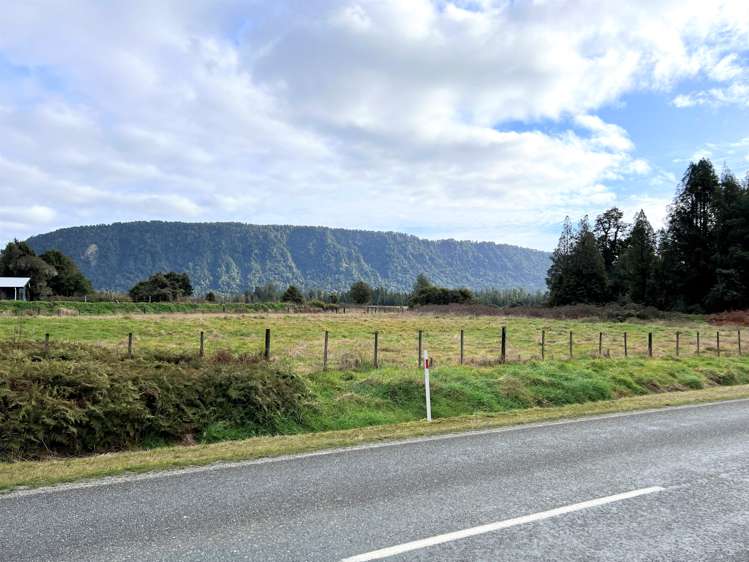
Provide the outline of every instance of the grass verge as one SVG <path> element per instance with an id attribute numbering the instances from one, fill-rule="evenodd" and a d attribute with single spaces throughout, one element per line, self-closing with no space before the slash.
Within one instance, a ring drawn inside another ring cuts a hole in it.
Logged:
<path id="1" fill-rule="evenodd" d="M 222 461 L 239 461 L 347 447 L 365 443 L 380 442 L 477 430 L 587 416 L 743 398 L 749 398 L 749 384 L 685 391 L 669 392 L 555 407 L 522 409 L 498 413 L 487 413 L 438 419 L 430 423 L 418 421 L 354 429 L 269 437 L 260 437 L 187 447 L 177 446 L 148 450 L 114 453 L 89 457 L 54 460 L 13 462 L 0 464 L 0 490 L 6 491 L 23 487 L 36 487 L 101 477 L 205 465 Z"/>

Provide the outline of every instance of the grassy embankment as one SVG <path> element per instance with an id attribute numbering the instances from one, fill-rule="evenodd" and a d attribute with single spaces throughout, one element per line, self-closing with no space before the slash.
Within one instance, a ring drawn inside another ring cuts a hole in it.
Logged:
<path id="1" fill-rule="evenodd" d="M 722 326 L 724 356 L 717 358 L 706 337 L 716 330 L 698 320 L 681 323 L 644 323 L 606 324 L 595 322 L 425 316 L 262 315 L 230 317 L 218 316 L 197 317 L 23 318 L 20 339 L 38 342 L 22 346 L 28 351 L 0 358 L 0 370 L 55 375 L 63 370 L 94 372 L 105 367 L 123 373 L 169 369 L 173 364 L 197 377 L 240 362 L 231 357 L 239 352 L 258 352 L 265 326 L 274 329 L 272 369 L 296 373 L 307 391 L 295 415 L 274 418 L 272 427 L 205 418 L 193 436 L 198 446 L 162 446 L 170 442 L 146 436 L 131 447 L 160 446 L 149 450 L 136 450 L 84 458 L 0 463 L 0 488 L 61 482 L 88 477 L 299 452 L 363 442 L 575 416 L 749 395 L 749 359 L 736 356 L 728 337 L 736 331 Z M 424 329 L 426 345 L 438 363 L 432 374 L 433 413 L 437 421 L 429 426 L 423 421 L 423 382 L 416 364 L 416 330 Z M 703 332 L 702 356 L 694 356 L 687 335 L 682 337 L 682 357 L 673 357 L 673 336 L 677 330 L 691 334 Z M 509 337 L 508 365 L 496 365 L 498 326 L 507 324 Z M 322 330 L 331 330 L 330 370 L 320 371 Z M 380 331 L 382 369 L 371 368 L 371 332 Z M 202 328 L 209 335 L 208 356 L 202 361 L 195 358 L 197 334 Z M 42 359 L 39 341 L 46 331 L 53 335 L 52 360 Z M 136 333 L 136 359 L 124 357 L 124 334 Z M 20 335 L 12 319 L 0 319 L 0 329 L 6 340 Z M 537 361 L 539 330 L 547 329 L 547 361 Z M 466 332 L 466 365 L 457 365 L 459 329 Z M 575 332 L 577 360 L 565 360 L 568 330 Z M 616 344 L 625 330 L 630 336 L 630 357 L 625 360 Z M 648 332 L 654 332 L 657 359 L 644 358 Z M 613 358 L 596 358 L 599 332 L 606 332 L 605 347 Z M 262 436 L 272 432 L 285 436 Z M 71 341 L 87 342 L 81 347 Z"/>

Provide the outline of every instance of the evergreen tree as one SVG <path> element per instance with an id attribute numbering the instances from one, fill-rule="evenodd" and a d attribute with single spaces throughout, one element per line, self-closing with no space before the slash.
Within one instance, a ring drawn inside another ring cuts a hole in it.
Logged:
<path id="1" fill-rule="evenodd" d="M 304 297 L 300 290 L 294 285 L 290 285 L 284 293 L 281 298 L 281 302 L 288 302 L 298 304 L 304 304 Z"/>
<path id="2" fill-rule="evenodd" d="M 132 300 L 136 302 L 171 302 L 192 294 L 192 286 L 188 276 L 184 273 L 169 272 L 167 273 L 157 273 L 151 276 L 147 279 L 138 283 L 130 289 L 129 294 Z"/>
<path id="3" fill-rule="evenodd" d="M 682 179 L 682 183 L 670 210 L 668 228 L 674 268 L 669 272 L 673 285 L 677 287 L 677 293 L 687 308 L 702 309 L 705 296 L 715 283 L 716 276 L 713 264 L 715 249 L 714 231 L 716 215 L 716 199 L 719 189 L 719 181 L 711 162 L 705 158 L 696 163 L 690 164 Z"/>
<path id="4" fill-rule="evenodd" d="M 589 303 L 598 304 L 606 302 L 608 290 L 608 280 L 606 275 L 605 264 L 594 235 L 590 229 L 587 217 L 584 217 L 581 221 L 575 240 L 575 244 L 570 257 L 570 270 L 566 280 L 567 292 L 571 297 L 571 303 Z"/>
<path id="5" fill-rule="evenodd" d="M 715 273 L 714 283 L 705 297 L 705 307 L 709 310 L 722 310 L 749 305 L 746 296 L 749 268 L 749 243 L 744 202 L 747 198 L 747 193 L 733 174 L 724 169 L 720 182 L 720 187 L 714 201 L 715 225 L 714 234 L 715 252 L 713 256 L 713 266 Z"/>
<path id="6" fill-rule="evenodd" d="M 39 257 L 55 269 L 55 274 L 46 282 L 54 295 L 63 296 L 82 296 L 90 294 L 94 291 L 90 282 L 80 271 L 75 263 L 67 256 L 56 250 L 49 250 Z"/>
<path id="7" fill-rule="evenodd" d="M 656 298 L 651 292 L 654 287 L 656 268 L 656 243 L 655 234 L 644 212 L 640 210 L 635 217 L 631 231 L 627 240 L 626 249 L 622 257 L 622 265 L 621 269 L 626 291 L 633 302 L 644 304 L 653 304 Z"/>
<path id="8" fill-rule="evenodd" d="M 568 215 L 564 220 L 561 233 L 558 244 L 551 257 L 551 264 L 547 274 L 546 282 L 549 290 L 549 303 L 553 306 L 565 304 L 569 304 L 569 298 L 566 293 L 564 283 L 566 274 L 569 269 L 569 263 L 574 245 L 574 234 L 571 222 Z"/>
<path id="9" fill-rule="evenodd" d="M 593 231 L 596 237 L 596 241 L 604 261 L 605 268 L 609 283 L 608 291 L 610 300 L 616 299 L 624 292 L 623 281 L 621 277 L 619 263 L 625 248 L 628 225 L 622 221 L 623 215 L 621 210 L 615 207 L 599 215 L 596 219 Z"/>
<path id="10" fill-rule="evenodd" d="M 349 291 L 351 299 L 355 304 L 366 304 L 371 302 L 373 294 L 372 288 L 364 281 L 358 281 L 353 283 Z"/>
<path id="11" fill-rule="evenodd" d="M 427 289 L 432 286 L 432 284 L 426 275 L 422 273 L 418 275 L 414 283 L 413 287 L 412 294 L 416 294 L 423 290 Z"/>
<path id="12" fill-rule="evenodd" d="M 48 284 L 56 273 L 55 268 L 36 255 L 32 248 L 25 242 L 15 240 L 7 244 L 0 256 L 0 276 L 19 277 L 31 277 L 28 296 L 32 299 L 49 296 L 52 292 Z"/>

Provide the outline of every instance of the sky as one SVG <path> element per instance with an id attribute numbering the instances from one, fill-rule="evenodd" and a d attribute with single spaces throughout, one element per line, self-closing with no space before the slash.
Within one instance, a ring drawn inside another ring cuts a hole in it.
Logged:
<path id="1" fill-rule="evenodd" d="M 705 156 L 743 178 L 749 168 L 749 4 L 744 0 L 512 1 L 405 0 L 141 1 L 36 1 L 6 3 L 0 22 L 0 240 L 20 239 L 66 226 L 136 220 L 235 221 L 259 224 L 289 224 L 400 231 L 424 237 L 494 241 L 548 250 L 554 247 L 565 214 L 575 219 L 618 205 L 629 219 L 642 207 L 656 228 L 663 224 L 668 204 L 689 161 Z"/>

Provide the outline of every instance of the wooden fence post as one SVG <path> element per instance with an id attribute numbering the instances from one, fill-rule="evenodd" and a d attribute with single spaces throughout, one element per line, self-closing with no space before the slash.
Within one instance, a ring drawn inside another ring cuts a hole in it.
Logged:
<path id="1" fill-rule="evenodd" d="M 128 358 L 132 360 L 133 354 L 133 334 L 131 331 L 128 335 Z"/>
<path id="2" fill-rule="evenodd" d="M 464 363 L 464 331 L 462 328 L 460 331 L 460 364 L 463 365 Z"/>
<path id="3" fill-rule="evenodd" d="M 602 348 L 603 336 L 603 332 L 599 332 L 598 352 L 599 359 L 601 356 L 602 358 Z"/>
<path id="4" fill-rule="evenodd" d="M 328 362 L 328 350 L 329 332 L 326 330 L 324 333 L 324 338 L 323 361 L 323 370 L 327 370 Z"/>
<path id="5" fill-rule="evenodd" d="M 741 345 L 741 331 L 739 328 L 737 331 L 737 339 L 738 351 L 738 355 L 740 355 L 742 354 Z"/>
<path id="6" fill-rule="evenodd" d="M 204 331 L 200 331 L 199 357 L 202 358 L 204 357 Z"/>
<path id="7" fill-rule="evenodd" d="M 628 343 L 627 332 L 625 331 L 623 335 L 624 337 L 624 355 L 626 359 L 628 356 Z"/>
<path id="8" fill-rule="evenodd" d="M 265 360 L 269 360 L 270 358 L 271 336 L 271 332 L 270 328 L 266 328 L 265 333 L 265 341 L 264 356 Z"/>
<path id="9" fill-rule="evenodd" d="M 573 334 L 572 330 L 570 330 L 569 335 L 569 359 L 573 359 Z"/>
<path id="10" fill-rule="evenodd" d="M 720 332 L 718 331 L 716 331 L 716 351 L 718 358 L 720 355 Z"/>
<path id="11" fill-rule="evenodd" d="M 374 368 L 378 368 L 379 366 L 378 355 L 378 343 L 379 335 L 378 331 L 375 331 L 374 334 Z"/>
<path id="12" fill-rule="evenodd" d="M 676 356 L 678 357 L 680 354 L 680 333 L 678 330 L 676 333 Z"/>
<path id="13" fill-rule="evenodd" d="M 648 332 L 648 355 L 651 359 L 653 356 L 653 336 L 652 332 Z"/>
<path id="14" fill-rule="evenodd" d="M 420 369 L 422 365 L 423 351 L 423 334 L 422 330 L 418 330 L 418 366 Z"/>
<path id="15" fill-rule="evenodd" d="M 545 358 L 545 331 L 546 330 L 542 329 L 541 334 L 541 359 L 544 360 Z"/>
<path id="16" fill-rule="evenodd" d="M 696 352 L 698 356 L 700 353 L 700 333 L 701 332 L 697 331 L 696 338 Z"/>
<path id="17" fill-rule="evenodd" d="M 500 358 L 500 362 L 505 363 L 506 361 L 506 326 L 503 326 L 501 330 L 501 341 Z"/>
<path id="18" fill-rule="evenodd" d="M 44 354 L 47 359 L 49 355 L 49 343 L 50 337 L 49 333 L 45 333 L 44 348 Z"/>

